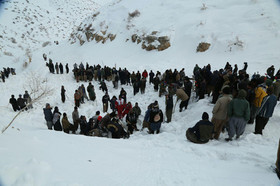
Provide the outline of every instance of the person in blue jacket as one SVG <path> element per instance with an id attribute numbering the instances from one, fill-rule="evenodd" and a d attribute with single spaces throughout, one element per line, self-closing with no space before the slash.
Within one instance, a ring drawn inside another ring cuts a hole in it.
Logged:
<path id="1" fill-rule="evenodd" d="M 268 95 L 264 97 L 260 108 L 258 112 L 256 117 L 255 134 L 261 134 L 262 136 L 262 131 L 265 127 L 268 122 L 270 117 L 272 117 L 275 107 L 277 103 L 277 97 L 273 94 L 274 90 L 274 88 L 273 87 L 269 87 L 268 89 L 267 87 L 267 93 Z"/>

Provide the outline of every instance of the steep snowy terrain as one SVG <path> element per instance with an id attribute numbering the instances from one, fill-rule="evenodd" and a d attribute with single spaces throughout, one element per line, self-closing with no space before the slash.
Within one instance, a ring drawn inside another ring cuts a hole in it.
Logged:
<path id="1" fill-rule="evenodd" d="M 182 0 L 167 1 L 157 0 L 152 1 L 120 0 L 47 0 L 43 1 L 29 0 L 10 0 L 0 6 L 0 55 L 1 67 L 15 67 L 17 75 L 8 77 L 5 83 L 0 82 L 0 117 L 0 129 L 4 128 L 16 114 L 8 103 L 11 93 L 16 96 L 30 90 L 31 79 L 35 77 L 40 81 L 42 86 L 47 86 L 54 89 L 53 93 L 34 105 L 33 109 L 19 115 L 10 128 L 0 136 L 0 185 L 121 185 L 245 185 L 279 185 L 279 181 L 271 169 L 275 161 L 278 142 L 280 135 L 279 121 L 280 117 L 279 103 L 262 136 L 252 134 L 255 125 L 247 125 L 245 133 L 240 139 L 227 143 L 223 140 L 228 134 L 222 134 L 219 141 L 214 140 L 204 145 L 193 144 L 186 140 L 184 131 L 201 119 L 201 114 L 205 111 L 211 115 L 213 106 L 208 98 L 195 102 L 192 98 L 187 111 L 179 113 L 178 104 L 171 124 L 163 123 L 160 135 L 148 135 L 145 130 L 137 132 L 128 139 L 116 140 L 68 134 L 47 130 L 42 109 L 47 102 L 54 106 L 58 106 L 61 112 L 65 112 L 70 116 L 74 108 L 73 94 L 80 84 L 89 85 L 85 82 L 76 83 L 72 74 L 50 74 L 41 55 L 45 53 L 55 62 L 68 63 L 71 70 L 74 63 L 87 62 L 92 65 L 96 64 L 120 67 L 126 67 L 130 70 L 155 70 L 163 71 L 169 68 L 185 69 L 186 75 L 191 76 L 195 64 L 202 66 L 210 63 L 213 69 L 223 68 L 227 61 L 242 68 L 244 60 L 248 62 L 250 75 L 255 72 L 265 73 L 267 68 L 273 63 L 277 71 L 280 67 L 279 43 L 280 39 L 280 8 L 277 1 L 253 0 L 202 1 L 192 0 L 187 2 Z M 162 51 L 147 51 L 142 49 L 141 43 L 132 43 L 132 35 L 144 36 L 151 35 L 153 31 L 157 37 L 166 36 L 170 39 L 170 47 Z M 160 98 L 149 84 L 145 94 L 133 96 L 132 86 L 123 86 L 129 95 L 127 99 L 133 103 L 138 102 L 142 110 L 141 121 L 147 105 L 156 100 L 159 101 L 160 108 L 164 111 L 164 97 Z M 98 88 L 98 83 L 93 81 L 97 96 L 97 102 L 87 102 L 79 108 L 79 113 L 89 119 L 98 110 L 102 110 L 101 98 L 103 94 Z M 95 40 L 87 41 L 84 31 L 90 24 L 96 34 L 106 37 L 110 33 L 116 36 L 114 40 L 107 39 L 104 44 Z M 212 46 L 205 52 L 197 54 L 196 49 L 200 42 L 208 42 Z M 60 85 L 66 86 L 66 102 L 62 104 L 60 98 Z M 109 96 L 119 95 L 120 88 L 116 90 L 112 88 L 112 84 L 108 81 Z M 81 47 L 79 40 L 72 41 L 79 36 L 85 41 Z M 129 16 L 136 10 L 140 13 L 135 16 Z M 53 41 L 59 41 L 58 46 Z"/>

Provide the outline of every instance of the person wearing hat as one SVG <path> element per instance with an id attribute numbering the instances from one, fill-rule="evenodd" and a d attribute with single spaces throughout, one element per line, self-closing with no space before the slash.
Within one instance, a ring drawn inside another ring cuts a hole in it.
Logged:
<path id="1" fill-rule="evenodd" d="M 196 143 L 203 144 L 208 142 L 212 137 L 214 127 L 213 123 L 209 121 L 209 116 L 207 112 L 204 112 L 202 115 L 202 120 L 198 121 L 194 127 L 190 128 L 186 131 L 186 135 L 187 139 L 194 143 Z"/>
<path id="2" fill-rule="evenodd" d="M 245 99 L 247 94 L 245 90 L 241 89 L 242 90 L 239 90 L 237 98 L 233 99 L 229 104 L 227 114 L 229 118 L 229 126 L 228 133 L 229 137 L 224 140 L 228 141 L 232 141 L 232 137 L 233 138 L 235 134 L 237 139 L 242 135 L 245 130 L 246 125 L 250 118 L 250 107 L 249 102 Z"/>
<path id="3" fill-rule="evenodd" d="M 49 130 L 52 130 L 53 122 L 53 115 L 51 109 L 52 111 L 52 108 L 49 103 L 47 103 L 45 108 L 43 108 L 45 119 L 47 123 L 47 126 Z"/>

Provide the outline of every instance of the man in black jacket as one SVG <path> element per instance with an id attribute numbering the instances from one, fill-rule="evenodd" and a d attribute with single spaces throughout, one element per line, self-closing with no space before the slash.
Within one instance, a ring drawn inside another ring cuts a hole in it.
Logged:
<path id="1" fill-rule="evenodd" d="M 12 104 L 13 109 L 16 113 L 17 110 L 20 110 L 18 106 L 17 101 L 14 97 L 14 95 L 11 95 L 11 97 L 9 101 L 10 104 Z"/>
<path id="2" fill-rule="evenodd" d="M 173 97 L 170 95 L 166 95 L 166 111 L 167 123 L 171 122 L 172 117 L 173 103 Z"/>
<path id="3" fill-rule="evenodd" d="M 190 128 L 186 131 L 186 135 L 187 139 L 194 143 L 201 143 L 199 144 L 207 143 L 212 137 L 214 127 L 213 123 L 209 121 L 209 117 L 208 113 L 204 112 L 202 116 L 202 120 L 198 121 L 194 127 Z"/>

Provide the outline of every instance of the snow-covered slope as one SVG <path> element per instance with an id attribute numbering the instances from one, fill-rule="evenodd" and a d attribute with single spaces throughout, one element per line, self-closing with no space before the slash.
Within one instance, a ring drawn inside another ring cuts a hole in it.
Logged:
<path id="1" fill-rule="evenodd" d="M 120 67 L 126 67 L 130 70 L 155 70 L 163 71 L 169 68 L 185 69 L 187 75 L 191 75 L 195 64 L 202 66 L 210 63 L 213 69 L 221 69 L 227 61 L 242 68 L 245 60 L 249 65 L 248 72 L 251 74 L 258 71 L 262 74 L 273 63 L 278 71 L 280 67 L 279 59 L 280 23 L 279 19 L 280 8 L 276 1 L 255 0 L 199 1 L 195 0 L 185 1 L 179 0 L 169 1 L 155 0 L 151 1 L 121 0 L 47 0 L 43 1 L 29 0 L 23 1 L 11 0 L 2 5 L 0 16 L 0 55 L 1 67 L 15 67 L 18 75 L 7 78 L 5 83 L 0 82 L 0 129 L 4 128 L 16 114 L 8 103 L 11 94 L 17 96 L 26 90 L 30 91 L 29 87 L 32 77 L 38 77 L 42 86 L 47 86 L 54 89 L 53 93 L 34 105 L 33 109 L 19 115 L 12 125 L 5 133 L 0 135 L 0 185 L 126 185 L 255 185 L 280 185 L 270 167 L 274 164 L 280 132 L 279 122 L 280 114 L 278 105 L 262 136 L 253 135 L 254 125 L 248 125 L 244 134 L 239 140 L 227 143 L 223 140 L 228 134 L 222 134 L 220 141 L 212 141 L 205 145 L 198 145 L 188 142 L 185 137 L 186 128 L 193 126 L 201 118 L 201 114 L 206 111 L 211 115 L 213 105 L 209 104 L 210 98 L 196 102 L 191 100 L 187 111 L 179 113 L 177 107 L 171 123 L 163 123 L 160 135 L 148 135 L 146 131 L 135 132 L 128 140 L 116 140 L 67 134 L 47 130 L 42 110 L 47 102 L 71 116 L 74 106 L 73 97 L 74 91 L 82 82 L 76 83 L 71 73 L 62 75 L 50 74 L 41 55 L 45 53 L 56 62 L 68 63 L 71 70 L 74 63 L 87 62 L 92 65 L 96 64 Z M 152 34 L 153 31 L 157 31 L 156 36 L 169 36 L 171 46 L 163 51 L 146 51 L 130 40 L 133 33 L 139 36 Z M 148 85 L 145 95 L 134 95 L 131 86 L 123 86 L 128 94 L 128 100 L 133 103 L 138 102 L 142 110 L 141 121 L 148 104 L 158 99 L 160 108 L 164 111 L 164 98 L 159 98 L 157 93 L 153 92 L 153 87 Z M 97 82 L 93 82 L 97 96 L 97 102 L 85 102 L 78 111 L 89 119 L 98 110 L 102 110 L 101 99 L 103 94 L 98 88 Z M 103 35 L 102 31 L 116 35 L 114 40 L 105 42 L 87 41 L 83 30 L 90 25 L 98 34 Z M 208 42 L 212 46 L 205 52 L 196 54 L 196 48 L 200 42 Z M 66 101 L 63 105 L 60 100 L 60 85 L 66 86 Z M 80 34 L 86 42 L 81 47 L 79 42 L 71 44 L 73 37 Z M 112 88 L 111 82 L 108 82 L 109 96 L 119 95 L 119 91 Z M 132 18 L 129 14 L 137 10 L 140 14 Z M 31 60 L 27 67 L 23 67 L 24 62 L 28 61 L 30 56 Z M 58 46 L 53 41 L 59 41 Z"/>

